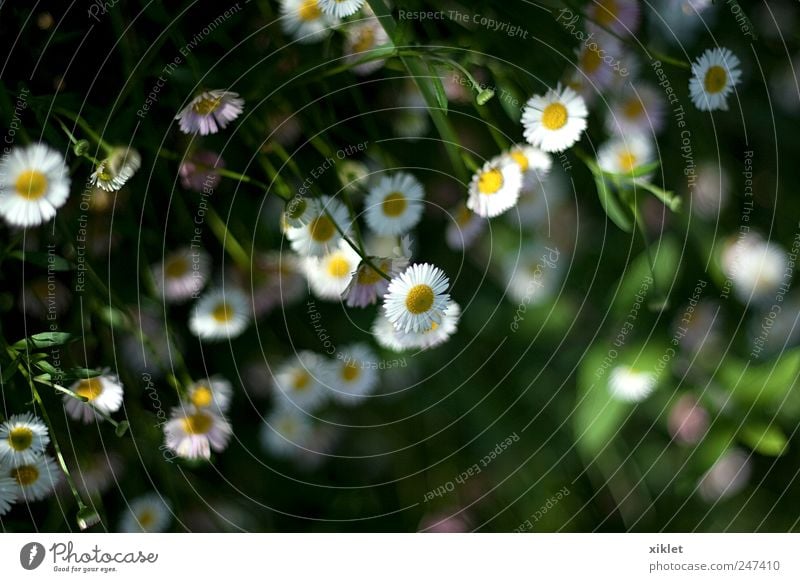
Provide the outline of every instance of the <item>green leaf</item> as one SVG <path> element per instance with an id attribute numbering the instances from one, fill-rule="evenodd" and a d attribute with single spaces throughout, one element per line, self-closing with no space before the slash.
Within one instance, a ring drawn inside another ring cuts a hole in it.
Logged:
<path id="1" fill-rule="evenodd" d="M 98 309 L 98 315 L 111 327 L 115 329 L 125 330 L 129 325 L 129 320 L 127 315 L 123 312 L 111 306 L 107 305 Z"/>
<path id="2" fill-rule="evenodd" d="M 764 423 L 748 423 L 742 430 L 739 436 L 742 442 L 751 449 L 765 456 L 780 456 L 784 454 L 788 446 L 788 441 L 782 429 L 775 425 L 768 425 Z"/>
<path id="3" fill-rule="evenodd" d="M 129 429 L 129 421 L 121 421 L 116 425 L 115 433 L 117 437 L 123 437 Z"/>
<path id="4" fill-rule="evenodd" d="M 57 255 L 44 252 L 36 252 L 16 250 L 9 253 L 8 257 L 40 267 L 57 271 L 68 271 L 72 270 L 72 264 L 66 259 Z"/>
<path id="5" fill-rule="evenodd" d="M 633 232 L 634 218 L 632 211 L 621 203 L 619 199 L 613 191 L 609 188 L 605 179 L 603 176 L 595 174 L 595 181 L 600 202 L 609 218 L 621 229 L 626 232 Z"/>
<path id="6" fill-rule="evenodd" d="M 797 387 L 800 370 L 800 347 L 784 352 L 774 359 L 762 364 L 750 365 L 729 355 L 720 367 L 715 379 L 725 389 L 731 392 L 731 398 L 745 408 L 755 407 L 764 410 L 777 410 L 788 415 L 798 412 L 800 408 L 800 392 Z"/>
<path id="7" fill-rule="evenodd" d="M 620 427 L 625 413 L 629 408 L 627 404 L 612 397 L 608 387 L 608 377 L 611 367 L 605 365 L 608 354 L 606 349 L 598 345 L 581 362 L 578 378 L 578 399 L 574 416 L 574 429 L 576 433 L 578 446 L 590 459 L 599 453 L 613 437 Z"/>
<path id="8" fill-rule="evenodd" d="M 613 286 L 611 292 L 615 293 L 612 306 L 612 312 L 617 316 L 633 313 L 637 303 L 641 304 L 636 317 L 641 317 L 644 306 L 648 304 L 650 296 L 663 301 L 663 297 L 659 298 L 654 295 L 657 286 L 663 290 L 670 289 L 673 280 L 679 275 L 680 267 L 680 245 L 673 236 L 665 236 L 649 249 L 646 249 L 629 264 L 622 277 L 618 288 Z M 648 252 L 653 252 L 653 261 L 652 270 Z"/>
<path id="9" fill-rule="evenodd" d="M 99 376 L 102 374 L 102 370 L 95 369 L 91 369 L 76 367 L 68 370 L 64 375 L 64 380 L 78 380 L 87 379 Z"/>
<path id="10" fill-rule="evenodd" d="M 66 332 L 45 332 L 32 335 L 27 339 L 20 340 L 11 346 L 14 350 L 34 349 L 43 349 L 66 344 L 77 339 L 77 336 Z"/>
<path id="11" fill-rule="evenodd" d="M 421 82 L 429 82 L 436 99 L 437 104 L 441 108 L 442 112 L 446 115 L 448 111 L 449 102 L 439 73 L 428 63 L 428 69 L 431 75 L 427 80 L 418 80 Z"/>

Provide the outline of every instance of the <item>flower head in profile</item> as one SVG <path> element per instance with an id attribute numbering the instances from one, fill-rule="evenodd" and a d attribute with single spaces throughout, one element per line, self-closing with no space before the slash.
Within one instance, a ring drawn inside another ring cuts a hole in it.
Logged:
<path id="1" fill-rule="evenodd" d="M 398 235 L 403 234 L 415 227 L 419 223 L 424 209 L 423 202 L 425 194 L 422 184 L 411 174 L 404 172 L 399 172 L 389 176 L 383 176 L 375 187 L 371 189 L 365 201 L 365 220 L 372 231 L 379 235 Z"/>
<path id="2" fill-rule="evenodd" d="M 323 13 L 338 18 L 342 18 L 353 15 L 361 9 L 365 2 L 365 0 L 317 0 L 319 8 Z"/>
<path id="3" fill-rule="evenodd" d="M 107 373 L 89 378 L 80 379 L 71 385 L 70 390 L 85 400 L 78 399 L 71 395 L 64 395 L 63 401 L 67 414 L 75 420 L 89 423 L 95 420 L 100 421 L 106 416 L 119 410 L 123 401 L 123 386 L 117 376 Z"/>
<path id="4" fill-rule="evenodd" d="M 166 530 L 171 520 L 171 506 L 160 494 L 150 493 L 132 500 L 121 516 L 119 528 L 120 532 L 127 533 L 158 533 Z"/>
<path id="5" fill-rule="evenodd" d="M 182 186 L 189 190 L 200 192 L 211 190 L 218 186 L 220 179 L 218 169 L 225 169 L 225 162 L 217 153 L 204 150 L 194 152 L 182 161 L 179 167 L 179 174 Z"/>
<path id="6" fill-rule="evenodd" d="M 225 417 L 207 408 L 198 408 L 192 405 L 173 408 L 171 420 L 167 422 L 164 428 L 166 446 L 178 456 L 187 459 L 209 459 L 211 451 L 220 452 L 226 448 L 232 431 L 231 427 Z"/>
<path id="7" fill-rule="evenodd" d="M 727 100 L 741 79 L 740 61 L 729 49 L 724 48 L 707 49 L 692 65 L 692 71 L 693 75 L 690 81 L 690 93 L 694 104 L 701 111 L 721 110 L 726 111 L 728 107 Z"/>
<path id="8" fill-rule="evenodd" d="M 69 195 L 70 180 L 63 156 L 58 152 L 42 143 L 14 148 L 0 163 L 0 214 L 9 225 L 20 227 L 38 226 L 54 217 L 58 208 L 64 205 Z"/>
<path id="9" fill-rule="evenodd" d="M 107 192 L 114 192 L 119 190 L 132 178 L 135 173 L 141 166 L 141 155 L 134 149 L 119 147 L 112 149 L 110 154 L 97 165 L 90 178 L 90 182 L 95 186 Z"/>
<path id="10" fill-rule="evenodd" d="M 483 167 L 473 175 L 469 188 L 467 207 L 479 216 L 490 218 L 497 216 L 505 212 L 517 203 L 523 184 L 523 174 L 517 161 L 509 155 L 500 155 L 485 163 Z"/>
<path id="11" fill-rule="evenodd" d="M 657 378 L 653 372 L 637 370 L 632 367 L 624 365 L 618 365 L 611 372 L 609 376 L 609 388 L 613 397 L 626 402 L 639 402 L 647 398 L 656 386 Z"/>
<path id="12" fill-rule="evenodd" d="M 326 371 L 324 375 L 324 381 L 333 399 L 338 402 L 347 405 L 352 405 L 364 403 L 368 395 L 372 394 L 378 385 L 379 379 L 377 368 L 377 358 L 374 352 L 365 344 L 356 344 L 344 347 L 338 352 L 335 360 L 326 362 Z"/>
<path id="13" fill-rule="evenodd" d="M 559 85 L 556 89 L 551 89 L 544 95 L 534 95 L 527 103 L 523 111 L 522 119 L 525 139 L 532 145 L 540 148 L 546 152 L 561 152 L 572 146 L 580 139 L 582 132 L 586 129 L 588 112 L 584 99 L 569 87 L 563 88 Z"/>
<path id="14" fill-rule="evenodd" d="M 440 325 L 450 298 L 448 292 L 449 280 L 442 270 L 430 264 L 425 263 L 413 265 L 391 281 L 383 303 L 387 318 L 398 330 L 407 333 L 411 331 L 420 332 L 430 330 L 434 323 Z"/>
<path id="15" fill-rule="evenodd" d="M 239 97 L 238 93 L 222 90 L 213 90 L 204 92 L 194 97 L 174 118 L 179 121 L 179 126 L 182 132 L 189 134 L 199 133 L 203 135 L 214 134 L 223 129 L 243 112 L 244 100 Z"/>
<path id="16" fill-rule="evenodd" d="M 211 260 L 208 254 L 200 248 L 185 247 L 174 251 L 165 257 L 163 261 L 153 266 L 152 271 L 154 281 L 159 297 L 170 303 L 178 303 L 196 296 L 206 284 L 210 276 Z"/>
<path id="17" fill-rule="evenodd" d="M 347 242 L 341 240 L 337 248 L 332 252 L 321 257 L 308 257 L 305 261 L 305 270 L 309 285 L 313 293 L 318 297 L 325 300 L 340 301 L 351 282 L 360 262 L 361 258 L 350 246 Z"/>
<path id="18" fill-rule="evenodd" d="M 281 0 L 282 27 L 285 33 L 292 36 L 298 43 L 309 44 L 319 42 L 325 39 L 338 22 L 338 18 L 323 12 L 320 8 L 317 0 Z"/>
<path id="19" fill-rule="evenodd" d="M 362 259 L 344 292 L 347 306 L 352 307 L 364 307 L 376 303 L 377 299 L 384 296 L 389 286 L 389 281 L 385 278 L 368 263 Z M 370 257 L 370 262 L 382 272 L 391 278 L 407 267 L 408 259 L 404 257 L 396 258 L 384 258 Z"/>
<path id="20" fill-rule="evenodd" d="M 42 421 L 31 413 L 11 415 L 5 422 L 0 425 L 0 462 L 7 463 L 30 462 L 42 454 L 49 443 L 48 429 Z"/>
<path id="21" fill-rule="evenodd" d="M 346 207 L 337 200 L 324 195 L 319 198 L 311 200 L 301 199 L 308 202 L 308 209 L 298 216 L 299 226 L 287 225 L 286 234 L 293 250 L 302 256 L 320 257 L 334 250 L 341 239 L 340 229 L 347 234 L 350 227 L 350 216 Z"/>
<path id="22" fill-rule="evenodd" d="M 235 338 L 242 334 L 250 322 L 250 308 L 248 300 L 245 294 L 237 288 L 228 287 L 211 290 L 202 296 L 194 306 L 189 322 L 189 329 L 193 334 L 201 339 L 209 341 L 216 341 Z"/>
<path id="23" fill-rule="evenodd" d="M 347 25 L 344 47 L 345 60 L 349 63 L 356 63 L 371 56 L 372 51 L 382 46 L 390 44 L 390 39 L 376 17 Z M 355 65 L 351 68 L 355 74 L 365 76 L 378 70 L 385 64 L 385 59 L 372 59 Z"/>
<path id="24" fill-rule="evenodd" d="M 15 496 L 18 500 L 35 501 L 43 499 L 49 496 L 59 483 L 62 474 L 54 459 L 47 455 L 42 455 L 32 460 L 5 465 L 0 474 L 0 481 L 9 478 L 13 480 L 15 488 Z"/>

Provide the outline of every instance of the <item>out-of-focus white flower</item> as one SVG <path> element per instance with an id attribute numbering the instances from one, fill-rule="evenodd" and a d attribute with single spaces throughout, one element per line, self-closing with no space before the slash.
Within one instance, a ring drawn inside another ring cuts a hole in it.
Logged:
<path id="1" fill-rule="evenodd" d="M 735 293 L 740 300 L 745 303 L 772 299 L 782 283 L 791 281 L 793 270 L 787 270 L 788 257 L 783 248 L 775 243 L 765 241 L 759 234 L 752 231 L 728 242 L 723 251 L 721 259 L 723 272 L 732 281 Z"/>
<path id="2" fill-rule="evenodd" d="M 179 126 L 182 132 L 188 134 L 200 133 L 202 135 L 214 134 L 223 129 L 243 112 L 244 102 L 237 93 L 224 90 L 213 90 L 204 92 L 194 97 L 174 118 L 179 121 Z"/>
<path id="3" fill-rule="evenodd" d="M 169 504 L 160 494 L 150 493 L 132 500 L 127 509 L 123 511 L 119 528 L 122 533 L 158 533 L 166 530 L 171 520 L 171 509 Z"/>
<path id="4" fill-rule="evenodd" d="M 657 378 L 654 373 L 646 371 L 641 371 L 625 365 L 618 365 L 613 369 L 609 375 L 609 381 L 608 385 L 613 397 L 626 402 L 640 402 L 647 398 L 656 386 Z"/>

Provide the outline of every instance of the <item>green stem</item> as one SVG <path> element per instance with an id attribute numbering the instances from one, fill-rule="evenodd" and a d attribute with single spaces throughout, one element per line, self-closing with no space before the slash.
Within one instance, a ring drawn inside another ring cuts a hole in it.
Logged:
<path id="1" fill-rule="evenodd" d="M 226 224 L 217 213 L 212 206 L 208 206 L 206 213 L 212 231 L 221 243 L 226 251 L 236 263 L 241 268 L 247 272 L 251 267 L 251 258 L 229 230 Z"/>
<path id="2" fill-rule="evenodd" d="M 104 140 L 100 135 L 95 132 L 89 124 L 78 115 L 71 112 L 71 111 L 61 108 L 55 108 L 55 112 L 64 115 L 73 121 L 78 125 L 95 141 L 105 150 L 106 154 L 110 154 L 113 150 L 113 147 Z"/>

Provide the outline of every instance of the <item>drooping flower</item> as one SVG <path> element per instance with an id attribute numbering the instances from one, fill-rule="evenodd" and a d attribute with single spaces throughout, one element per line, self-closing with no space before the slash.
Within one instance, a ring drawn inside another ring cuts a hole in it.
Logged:
<path id="1" fill-rule="evenodd" d="M 87 401 L 82 401 L 70 395 L 64 395 L 63 401 L 67 414 L 75 420 L 87 423 L 103 420 L 104 416 L 118 411 L 122 405 L 123 399 L 123 385 L 116 376 L 108 373 L 104 373 L 98 376 L 79 380 L 71 385 L 70 390 Z"/>
<path id="2" fill-rule="evenodd" d="M 440 325 L 450 298 L 448 292 L 449 280 L 442 270 L 430 264 L 425 263 L 413 265 L 391 281 L 383 304 L 387 317 L 398 330 L 408 333 L 410 331 L 419 332 L 429 330 L 435 324 Z"/>
<path id="3" fill-rule="evenodd" d="M 692 100 L 696 107 L 701 111 L 728 110 L 727 98 L 733 93 L 735 87 L 741 80 L 740 60 L 729 49 L 724 48 L 707 49 L 692 65 L 692 76 L 689 87 Z"/>
<path id="4" fill-rule="evenodd" d="M 383 176 L 375 187 L 371 189 L 365 200 L 365 220 L 372 231 L 379 235 L 398 235 L 406 233 L 418 224 L 422 216 L 424 209 L 423 201 L 425 194 L 422 184 L 411 174 L 404 172 L 399 172 L 389 176 Z"/>
<path id="5" fill-rule="evenodd" d="M 107 192 L 114 192 L 120 190 L 132 177 L 141 166 L 141 155 L 134 149 L 118 147 L 112 150 L 110 154 L 97 165 L 90 178 L 90 182 L 95 186 Z"/>
<path id="6" fill-rule="evenodd" d="M 244 102 L 237 93 L 224 90 L 213 90 L 204 92 L 194 97 L 174 118 L 179 121 L 179 126 L 182 132 L 189 134 L 199 133 L 203 135 L 214 134 L 223 129 L 243 112 Z"/>
<path id="7" fill-rule="evenodd" d="M 344 292 L 346 303 L 349 307 L 364 307 L 376 303 L 377 299 L 384 296 L 390 282 L 366 262 L 362 260 L 358 266 L 350 282 Z M 408 264 L 408 259 L 404 257 L 394 258 L 383 258 L 371 257 L 370 260 L 381 272 L 386 274 L 391 278 L 406 268 Z"/>
<path id="8" fill-rule="evenodd" d="M 559 85 L 556 89 L 551 89 L 544 95 L 534 95 L 527 103 L 523 111 L 522 119 L 525 139 L 531 144 L 538 147 L 547 152 L 558 152 L 566 150 L 580 139 L 582 132 L 586 129 L 588 112 L 584 99 L 569 87 L 563 88 Z"/>
<path id="9" fill-rule="evenodd" d="M 70 181 L 63 155 L 42 143 L 23 147 L 14 148 L 0 163 L 0 214 L 11 226 L 26 227 L 38 226 L 54 217 L 57 209 L 64 205 L 69 195 Z"/>

